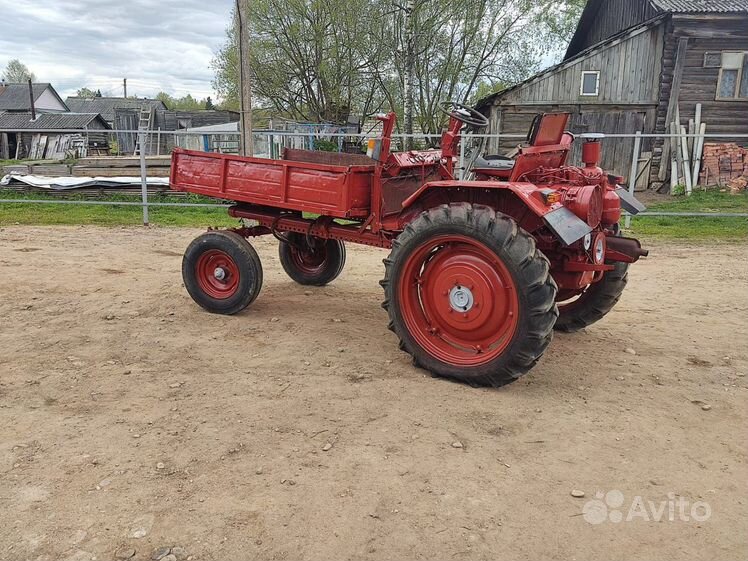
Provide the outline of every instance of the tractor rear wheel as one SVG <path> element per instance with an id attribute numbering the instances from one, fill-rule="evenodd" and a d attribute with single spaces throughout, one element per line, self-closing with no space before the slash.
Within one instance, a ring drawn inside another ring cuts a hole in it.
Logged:
<path id="1" fill-rule="evenodd" d="M 288 242 L 281 242 L 279 246 L 279 256 L 282 267 L 292 280 L 302 285 L 319 286 L 327 285 L 338 277 L 342 271 L 345 264 L 346 256 L 345 247 L 342 241 L 329 239 L 327 240 L 314 237 L 308 238 L 304 234 L 294 233 L 287 233 Z"/>
<path id="2" fill-rule="evenodd" d="M 615 262 L 613 270 L 606 272 L 601 280 L 589 286 L 580 294 L 567 299 L 562 292 L 559 296 L 559 318 L 555 325 L 556 330 L 569 333 L 576 332 L 600 320 L 609 313 L 618 302 L 627 284 L 629 263 Z"/>
<path id="3" fill-rule="evenodd" d="M 234 232 L 226 231 L 212 231 L 199 236 L 188 246 L 183 259 L 182 269 L 183 281 L 188 292 L 195 302 L 208 311 L 214 313 L 231 315 L 240 312 L 253 302 L 261 290 L 263 279 L 262 265 L 256 252 L 246 239 Z"/>
<path id="4" fill-rule="evenodd" d="M 385 260 L 386 272 L 382 285 L 385 292 L 384 308 L 388 311 L 391 329 L 401 339 L 401 348 L 412 355 L 417 365 L 437 375 L 477 385 L 498 387 L 514 381 L 531 369 L 549 346 L 558 314 L 555 302 L 556 286 L 550 274 L 550 263 L 536 248 L 534 239 L 518 227 L 514 220 L 485 206 L 460 203 L 433 208 L 423 213 L 407 227 L 393 243 L 390 256 Z"/>

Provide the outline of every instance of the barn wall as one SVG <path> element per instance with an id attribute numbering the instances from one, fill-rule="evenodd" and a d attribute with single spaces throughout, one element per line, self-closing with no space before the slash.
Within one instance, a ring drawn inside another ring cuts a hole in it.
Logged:
<path id="1" fill-rule="evenodd" d="M 501 104 L 530 104 L 567 103 L 597 105 L 610 103 L 623 104 L 657 103 L 661 64 L 664 27 L 660 25 L 655 27 L 639 29 L 628 36 L 596 50 L 583 57 L 567 62 L 557 69 L 508 92 L 501 100 Z M 582 71 L 600 71 L 600 95 L 595 97 L 580 95 Z"/>
<path id="2" fill-rule="evenodd" d="M 707 133 L 712 134 L 725 134 L 726 141 L 731 134 L 748 134 L 748 100 L 738 101 L 716 100 L 719 68 L 703 68 L 704 54 L 708 51 L 748 51 L 748 15 L 736 16 L 709 15 L 705 16 L 674 15 L 668 25 L 665 37 L 661 86 L 657 115 L 657 132 L 665 132 L 668 126 L 667 115 L 676 63 L 679 39 L 688 38 L 686 54 L 678 97 L 678 105 L 682 124 L 687 125 L 689 119 L 694 117 L 697 102 L 702 104 L 702 121 L 707 123 Z M 664 141 L 659 139 L 654 148 L 653 174 L 658 173 Z M 743 139 L 737 143 L 745 145 L 747 140 Z"/>
<path id="3" fill-rule="evenodd" d="M 592 132 L 599 132 L 611 134 L 633 134 L 647 129 L 647 123 L 654 122 L 655 108 L 650 105 L 609 105 L 596 107 L 575 105 L 522 105 L 497 108 L 492 114 L 493 123 L 501 122 L 501 132 L 508 134 L 523 134 L 528 132 L 533 119 L 538 113 L 549 112 L 571 112 L 571 118 L 568 129 L 576 135 Z M 608 171 L 625 177 L 629 175 L 634 138 L 610 138 L 603 141 L 602 160 L 601 166 Z M 523 141 L 518 138 L 506 138 L 499 141 L 493 139 L 489 142 L 488 153 L 506 154 Z M 571 156 L 570 163 L 581 164 L 581 141 L 576 141 Z M 642 150 L 649 152 L 650 148 L 645 138 Z M 492 131 L 500 130 L 492 126 Z"/>
<path id="4" fill-rule="evenodd" d="M 657 15 L 656 11 L 647 0 L 609 0 L 605 1 L 597 1 L 595 10 L 590 12 L 589 24 L 586 20 L 585 25 L 575 36 L 567 53 L 567 57 L 575 55 L 584 50 L 619 33 L 624 30 L 644 22 Z"/>

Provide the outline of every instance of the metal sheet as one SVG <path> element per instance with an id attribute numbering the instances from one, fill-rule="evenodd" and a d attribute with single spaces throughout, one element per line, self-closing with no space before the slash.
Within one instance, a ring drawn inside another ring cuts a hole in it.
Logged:
<path id="1" fill-rule="evenodd" d="M 616 189 L 616 194 L 619 196 L 622 208 L 631 214 L 635 215 L 646 210 L 646 206 L 639 201 L 624 188 Z"/>
<path id="2" fill-rule="evenodd" d="M 543 218 L 548 226 L 566 245 L 570 245 L 583 237 L 593 230 L 590 226 L 575 215 L 572 211 L 565 207 L 561 207 L 546 214 Z"/>

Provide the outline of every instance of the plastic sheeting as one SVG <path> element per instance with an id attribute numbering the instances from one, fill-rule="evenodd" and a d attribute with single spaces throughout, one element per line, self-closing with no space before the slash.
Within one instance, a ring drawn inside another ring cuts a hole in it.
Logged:
<path id="1" fill-rule="evenodd" d="M 9 185 L 13 182 L 20 182 L 34 187 L 55 190 L 70 190 L 79 188 L 94 187 L 129 187 L 141 185 L 141 177 L 50 177 L 35 175 L 17 175 L 7 175 L 0 179 L 0 186 L 5 186 Z M 153 186 L 169 186 L 169 178 L 146 178 L 147 184 Z"/>

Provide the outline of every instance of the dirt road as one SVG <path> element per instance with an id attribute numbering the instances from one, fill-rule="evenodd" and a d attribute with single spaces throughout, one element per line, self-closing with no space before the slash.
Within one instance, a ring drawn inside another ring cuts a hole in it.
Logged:
<path id="1" fill-rule="evenodd" d="M 382 251 L 349 246 L 349 264 L 339 280 L 323 289 L 296 286 L 281 271 L 271 239 L 256 242 L 266 272 L 263 293 L 250 309 L 236 317 L 211 316 L 194 305 L 181 285 L 181 254 L 197 230 L 7 227 L 0 236 L 0 559 L 74 559 L 151 558 L 154 548 L 175 547 L 172 559 L 554 559 L 745 559 L 748 555 L 748 380 L 748 269 L 745 246 L 654 246 L 650 259 L 633 268 L 627 294 L 607 320 L 577 335 L 559 335 L 532 374 L 501 390 L 481 390 L 429 377 L 399 351 L 381 306 Z"/>

